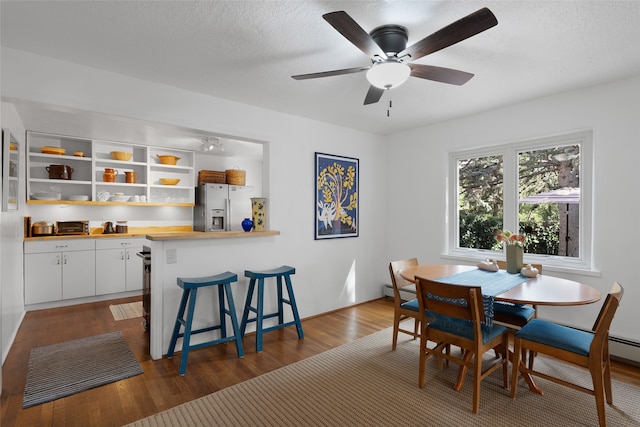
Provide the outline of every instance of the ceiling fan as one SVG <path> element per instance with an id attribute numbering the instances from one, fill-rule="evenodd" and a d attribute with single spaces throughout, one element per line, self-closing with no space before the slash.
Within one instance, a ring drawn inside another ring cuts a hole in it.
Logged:
<path id="1" fill-rule="evenodd" d="M 428 65 L 409 63 L 420 58 L 457 43 L 497 25 L 497 19 L 488 8 L 482 8 L 441 29 L 406 48 L 408 33 L 406 28 L 399 25 L 384 25 L 376 28 L 368 33 L 344 11 L 338 11 L 325 14 L 323 18 L 354 45 L 370 57 L 372 65 L 367 66 L 291 76 L 293 79 L 300 80 L 326 77 L 367 71 L 366 76 L 371 85 L 365 98 L 364 105 L 372 104 L 378 102 L 385 91 L 399 86 L 411 76 L 456 85 L 461 85 L 467 82 L 474 74 L 452 69 Z"/>

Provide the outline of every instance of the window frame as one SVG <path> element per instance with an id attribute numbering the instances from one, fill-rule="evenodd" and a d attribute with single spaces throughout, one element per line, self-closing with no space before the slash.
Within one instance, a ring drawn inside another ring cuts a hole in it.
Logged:
<path id="1" fill-rule="evenodd" d="M 448 223 L 447 256 L 477 259 L 505 259 L 504 251 L 497 251 L 459 247 L 458 161 L 465 159 L 489 156 L 502 155 L 503 161 L 503 229 L 518 230 L 519 195 L 518 182 L 518 157 L 520 152 L 544 149 L 568 145 L 580 145 L 580 186 L 581 198 L 579 206 L 579 229 L 580 233 L 579 250 L 580 257 L 568 257 L 560 255 L 524 254 L 524 263 L 540 263 L 545 266 L 588 271 L 592 270 L 593 202 L 592 196 L 593 188 L 593 131 L 582 131 L 521 141 L 499 145 L 453 152 L 449 152 L 449 187 L 447 191 L 448 207 Z"/>

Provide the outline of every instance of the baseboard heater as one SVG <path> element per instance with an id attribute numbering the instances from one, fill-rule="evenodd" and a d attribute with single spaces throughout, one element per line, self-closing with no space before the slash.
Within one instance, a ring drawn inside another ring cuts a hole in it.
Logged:
<path id="1" fill-rule="evenodd" d="M 609 336 L 611 358 L 635 366 L 640 366 L 640 342 L 630 340 L 614 336 Z M 401 298 L 403 301 L 407 301 L 416 298 L 416 294 L 415 285 L 411 284 L 399 289 Z M 382 286 L 383 296 L 394 298 L 393 288 L 391 284 L 385 284 Z M 586 330 L 567 325 L 568 326 L 585 331 Z"/>
<path id="2" fill-rule="evenodd" d="M 400 296 L 403 301 L 408 301 L 416 298 L 416 292 L 414 283 L 400 288 Z M 382 286 L 383 296 L 394 298 L 394 293 L 393 288 L 391 284 L 385 284 Z"/>

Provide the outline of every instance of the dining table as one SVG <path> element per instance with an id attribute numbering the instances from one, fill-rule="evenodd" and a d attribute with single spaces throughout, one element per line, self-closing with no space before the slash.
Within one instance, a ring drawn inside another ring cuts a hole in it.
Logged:
<path id="1" fill-rule="evenodd" d="M 576 306 L 594 303 L 601 299 L 601 295 L 598 290 L 586 284 L 545 274 L 539 274 L 535 277 L 529 278 L 516 273 L 519 277 L 513 276 L 512 285 L 508 285 L 509 289 L 492 296 L 494 300 L 510 302 L 516 304 L 529 304 L 535 306 Z M 469 277 L 479 268 L 475 266 L 446 264 L 423 264 L 415 266 L 408 267 L 400 271 L 400 275 L 407 281 L 415 283 L 417 277 L 436 281 L 440 280 L 451 283 L 451 279 Z M 523 371 L 524 365 L 522 360 L 519 369 L 530 390 L 539 394 L 543 394 L 542 390 L 535 384 L 531 376 Z M 491 282 L 493 277 L 491 273 L 484 275 L 474 275 L 475 285 L 483 287 L 484 281 Z M 499 273 L 505 275 L 504 270 Z"/>

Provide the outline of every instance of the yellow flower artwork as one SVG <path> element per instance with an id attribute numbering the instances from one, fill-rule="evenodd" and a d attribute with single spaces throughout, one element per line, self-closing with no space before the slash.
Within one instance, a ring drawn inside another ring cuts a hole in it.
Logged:
<path id="1" fill-rule="evenodd" d="M 343 237 L 358 237 L 358 201 L 359 159 L 320 153 L 315 153 L 316 179 L 316 189 L 315 206 L 316 212 L 315 239 L 321 239 Z"/>

